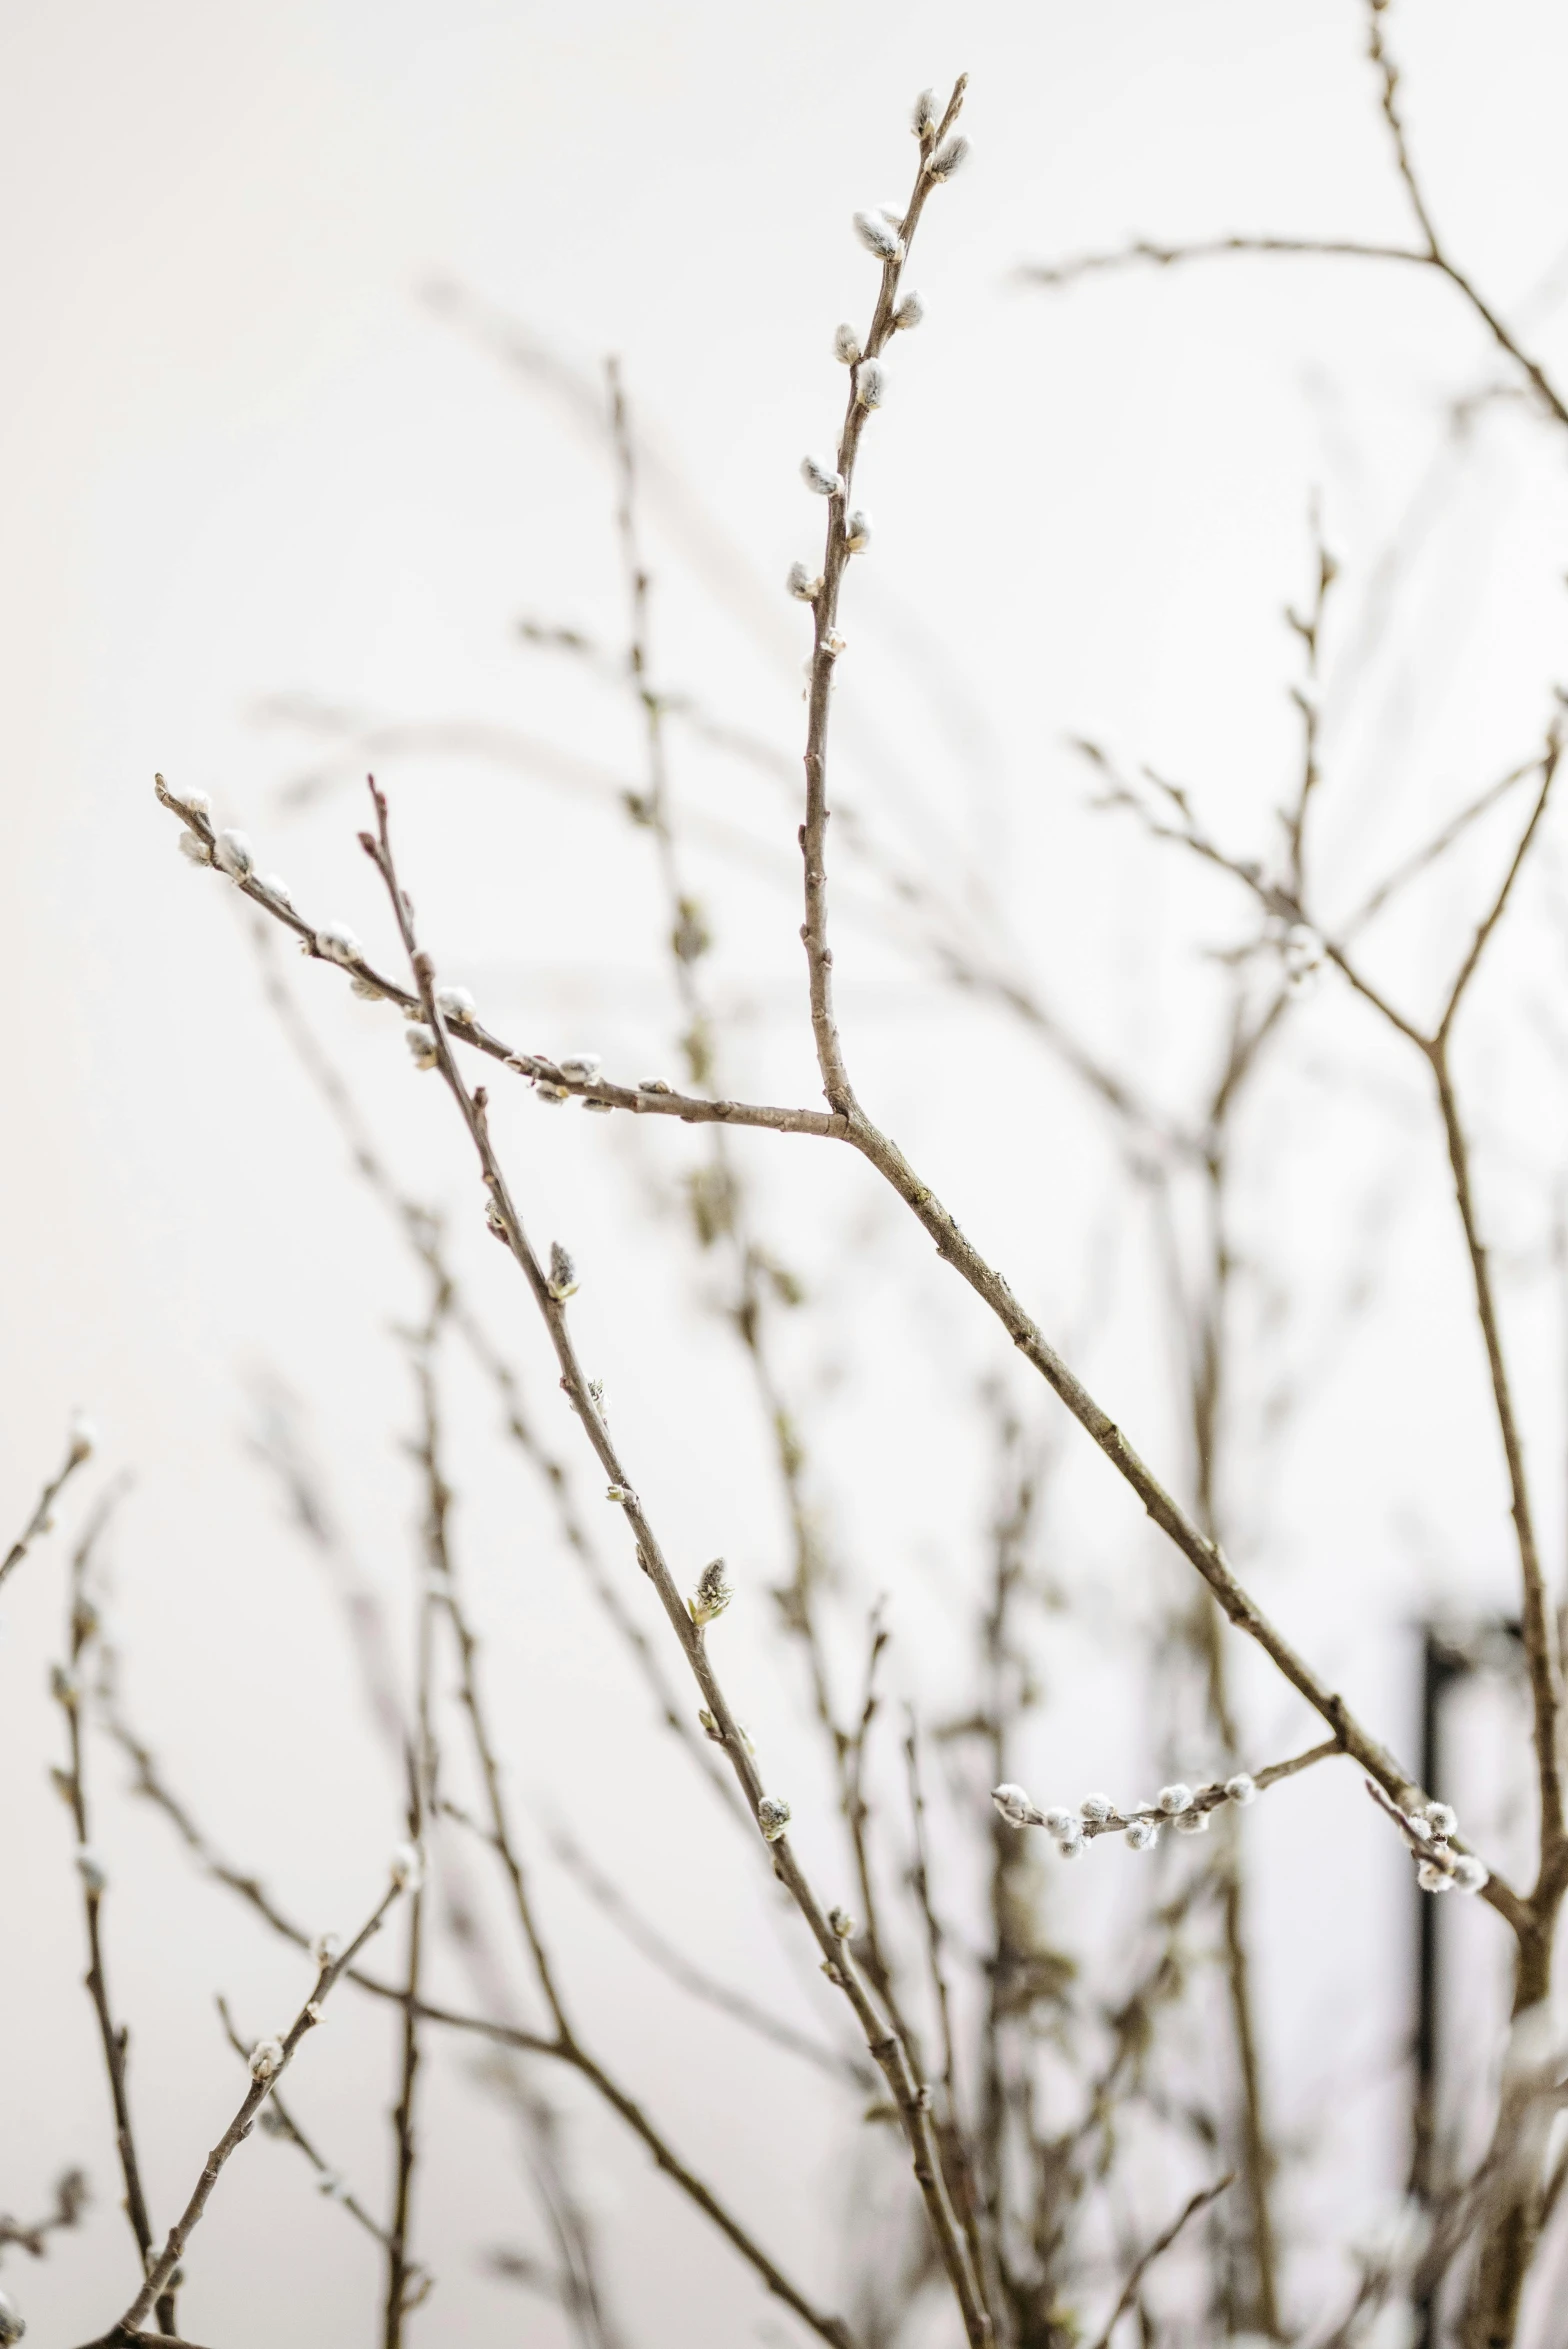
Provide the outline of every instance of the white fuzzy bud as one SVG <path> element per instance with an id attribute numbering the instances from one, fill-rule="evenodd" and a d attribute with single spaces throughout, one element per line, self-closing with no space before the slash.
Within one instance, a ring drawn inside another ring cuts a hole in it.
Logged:
<path id="1" fill-rule="evenodd" d="M 1179 1814 L 1189 1807 L 1193 1799 L 1191 1788 L 1178 1782 L 1160 1790 L 1157 1799 L 1159 1809 L 1169 1815 Z"/>
<path id="2" fill-rule="evenodd" d="M 177 845 L 181 853 L 198 866 L 209 866 L 213 861 L 212 852 L 207 843 L 195 832 L 187 828 L 180 832 Z"/>
<path id="3" fill-rule="evenodd" d="M 923 301 L 918 292 L 912 290 L 903 295 L 893 312 L 891 322 L 895 330 L 904 331 L 912 330 L 922 322 L 925 314 Z"/>
<path id="4" fill-rule="evenodd" d="M 275 2037 L 261 2039 L 253 2048 L 249 2058 L 249 2068 L 253 2079 L 259 2082 L 273 2079 L 284 2065 L 284 2050 L 281 2040 Z"/>
<path id="5" fill-rule="evenodd" d="M 991 1799 L 1000 1816 L 1015 1829 L 1021 1829 L 1027 1825 L 1041 1823 L 1041 1814 L 1025 1789 L 1016 1783 L 1007 1782 L 993 1788 Z"/>
<path id="6" fill-rule="evenodd" d="M 816 494 L 827 497 L 843 494 L 844 486 L 842 477 L 834 468 L 809 454 L 801 462 L 800 472 L 806 486 Z"/>
<path id="7" fill-rule="evenodd" d="M 853 217 L 853 225 L 861 241 L 870 252 L 885 263 L 893 263 L 902 259 L 904 250 L 901 238 L 880 212 L 858 212 Z"/>
<path id="8" fill-rule="evenodd" d="M 318 1935 L 312 1940 L 309 1953 L 312 1961 L 319 1971 L 324 1971 L 341 1956 L 343 1945 L 339 1934 L 329 1932 Z"/>
<path id="9" fill-rule="evenodd" d="M 273 873 L 258 877 L 257 887 L 273 902 L 288 910 L 293 910 L 293 901 L 289 886 L 281 875 Z"/>
<path id="10" fill-rule="evenodd" d="M 870 542 L 872 531 L 870 517 L 862 510 L 857 509 L 848 516 L 845 528 L 845 542 L 847 551 L 853 553 L 863 550 Z"/>
<path id="11" fill-rule="evenodd" d="M 703 1569 L 689 1605 L 692 1621 L 700 1627 L 713 1620 L 728 1608 L 734 1596 L 733 1586 L 729 1582 L 725 1560 L 718 1556 Z"/>
<path id="12" fill-rule="evenodd" d="M 474 1019 L 476 1010 L 475 998 L 467 988 L 460 986 L 445 986 L 435 991 L 434 1002 L 441 1015 L 447 1020 L 468 1023 Z"/>
<path id="13" fill-rule="evenodd" d="M 377 982 L 363 975 L 356 974 L 351 977 L 351 993 L 362 1000 L 379 1001 L 384 999 L 384 991 Z"/>
<path id="14" fill-rule="evenodd" d="M 1252 1777 L 1246 1773 L 1238 1773 L 1225 1782 L 1224 1792 L 1228 1800 L 1242 1808 L 1256 1801 L 1258 1790 Z"/>
<path id="15" fill-rule="evenodd" d="M 1461 1854 L 1454 1860 L 1452 1874 L 1455 1887 L 1465 1893 L 1476 1894 L 1483 1890 L 1489 1878 L 1489 1872 L 1481 1861 L 1473 1855 Z"/>
<path id="16" fill-rule="evenodd" d="M 70 1449 L 73 1461 L 84 1461 L 91 1456 L 99 1440 L 99 1431 L 96 1423 L 89 1413 L 77 1412 L 70 1421 L 69 1434 Z"/>
<path id="17" fill-rule="evenodd" d="M 1417 1872 L 1418 1883 L 1423 1890 L 1434 1893 L 1443 1893 L 1454 1889 L 1455 1876 L 1437 1861 L 1428 1859 L 1420 1862 Z"/>
<path id="18" fill-rule="evenodd" d="M 344 965 L 362 959 L 362 946 L 357 936 L 347 924 L 333 922 L 326 925 L 315 934 L 315 947 L 319 955 Z"/>
<path id="19" fill-rule="evenodd" d="M 1440 1802 L 1433 1802 L 1426 1805 L 1425 1818 L 1434 1836 L 1445 1838 L 1451 1837 L 1458 1829 L 1457 1812 L 1450 1806 Z"/>
<path id="20" fill-rule="evenodd" d="M 837 1938 L 844 1940 L 852 1939 L 856 1931 L 856 1922 L 852 1915 L 840 1906 L 836 1906 L 830 1910 L 828 1920 L 831 1929 Z"/>
<path id="21" fill-rule="evenodd" d="M 936 129 L 938 118 L 934 90 L 922 90 L 915 102 L 912 115 L 912 130 L 918 138 L 932 137 Z"/>
<path id="22" fill-rule="evenodd" d="M 108 1874 L 100 1855 L 89 1845 L 83 1844 L 78 1846 L 74 1856 L 77 1872 L 86 1892 L 100 1895 L 108 1889 Z"/>
<path id="23" fill-rule="evenodd" d="M 968 139 L 956 134 L 944 141 L 928 161 L 927 170 L 932 179 L 946 181 L 964 164 L 970 151 Z"/>
<path id="24" fill-rule="evenodd" d="M 422 1888 L 425 1878 L 425 1855 L 420 1845 L 409 1840 L 395 1845 L 389 1857 L 389 1870 L 393 1886 L 400 1892 L 416 1893 Z"/>
<path id="25" fill-rule="evenodd" d="M 210 818 L 212 810 L 212 801 L 208 794 L 200 790 L 187 793 L 183 796 L 182 804 L 196 814 L 204 818 Z"/>
<path id="26" fill-rule="evenodd" d="M 1112 1799 L 1103 1793 L 1093 1792 L 1084 1797 L 1080 1806 L 1081 1815 L 1085 1820 L 1097 1823 L 1103 1822 L 1111 1817 L 1115 1809 Z"/>
<path id="27" fill-rule="evenodd" d="M 1077 1822 L 1074 1814 L 1059 1806 L 1052 1806 L 1043 1812 L 1041 1822 L 1050 1834 L 1059 1837 L 1067 1833 Z"/>
<path id="28" fill-rule="evenodd" d="M 885 370 L 877 360 L 866 360 L 859 365 L 855 377 L 855 392 L 858 403 L 869 410 L 879 407 L 884 400 L 887 386 Z"/>
<path id="29" fill-rule="evenodd" d="M 1157 1843 L 1159 1835 L 1158 1822 L 1145 1818 L 1134 1818 L 1125 1830 L 1125 1840 L 1129 1848 L 1140 1851 L 1152 1848 Z"/>
<path id="30" fill-rule="evenodd" d="M 1080 1856 L 1084 1848 L 1084 1836 L 1081 1822 L 1075 1819 L 1070 1822 L 1068 1829 L 1056 1838 L 1056 1849 L 1063 1859 L 1073 1859 Z"/>
<path id="31" fill-rule="evenodd" d="M 590 1083 L 599 1075 L 602 1065 L 600 1054 L 589 1052 L 577 1052 L 564 1057 L 557 1064 L 564 1076 L 576 1082 Z"/>
<path id="32" fill-rule="evenodd" d="M 757 1808 L 758 1823 L 765 1840 L 771 1843 L 777 1841 L 784 1835 L 791 1817 L 790 1805 L 784 1799 L 764 1794 L 759 1800 Z"/>
<path id="33" fill-rule="evenodd" d="M 233 880 L 238 881 L 250 878 L 254 870 L 254 856 L 252 846 L 247 835 L 240 831 L 231 829 L 217 833 L 212 858 L 220 870 Z"/>
<path id="34" fill-rule="evenodd" d="M 417 1069 L 426 1070 L 435 1068 L 439 1062 L 438 1041 L 434 1030 L 422 1022 L 411 1022 L 404 1031 L 404 1040 Z"/>
<path id="35" fill-rule="evenodd" d="M 15 2303 L 4 2290 L 0 2288 L 0 2342 L 7 2349 L 22 2339 L 26 2331 L 26 2325 Z"/>
<path id="36" fill-rule="evenodd" d="M 585 1112 L 597 1114 L 613 1115 L 616 1105 L 607 1100 L 589 1098 L 583 1100 L 582 1105 Z"/>
<path id="37" fill-rule="evenodd" d="M 1174 1817 L 1173 1824 L 1177 1833 L 1193 1835 L 1209 1831 L 1210 1813 L 1193 1808 L 1179 1813 Z"/>
<path id="38" fill-rule="evenodd" d="M 787 589 L 791 596 L 808 603 L 814 602 L 822 587 L 823 581 L 820 575 L 813 575 L 804 563 L 797 561 L 791 565 L 786 581 Z"/>
<path id="39" fill-rule="evenodd" d="M 566 1087 L 541 1080 L 536 1083 L 534 1089 L 536 1098 L 553 1106 L 559 1106 L 572 1097 Z"/>
<path id="40" fill-rule="evenodd" d="M 552 1241 L 547 1285 L 550 1296 L 558 1303 L 576 1293 L 578 1285 L 575 1264 L 569 1252 L 558 1242 Z"/>
<path id="41" fill-rule="evenodd" d="M 834 354 L 841 363 L 852 366 L 858 363 L 862 356 L 862 348 L 857 331 L 850 324 L 840 324 L 834 332 Z"/>

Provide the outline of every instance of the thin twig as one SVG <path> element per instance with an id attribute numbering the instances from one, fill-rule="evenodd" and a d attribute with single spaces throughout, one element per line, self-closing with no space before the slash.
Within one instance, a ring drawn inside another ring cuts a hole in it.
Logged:
<path id="1" fill-rule="evenodd" d="M 0 1563 L 1 1586 L 27 1554 L 33 1542 L 52 1525 L 51 1511 L 54 1503 L 74 1472 L 91 1457 L 93 1446 L 91 1434 L 80 1423 L 71 1430 L 65 1459 L 53 1478 L 46 1482 L 28 1520 Z"/>
<path id="2" fill-rule="evenodd" d="M 1213 2202 L 1234 2182 L 1232 2174 L 1228 2174 L 1194 2194 L 1176 2217 L 1139 2257 L 1132 2267 L 1109 2321 L 1095 2344 L 1095 2349 L 1109 2349 L 1116 2325 L 1133 2302 L 1150 2267 L 1171 2247 L 1190 2220 Z"/>

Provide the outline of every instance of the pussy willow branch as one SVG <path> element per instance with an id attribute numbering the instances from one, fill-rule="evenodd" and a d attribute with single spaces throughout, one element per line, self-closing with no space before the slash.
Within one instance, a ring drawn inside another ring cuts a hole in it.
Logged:
<path id="1" fill-rule="evenodd" d="M 564 1464 L 540 1439 L 527 1412 L 517 1375 L 491 1340 L 445 1253 L 438 1217 L 398 1188 L 340 1073 L 322 1047 L 277 968 L 265 923 L 253 924 L 265 996 L 295 1054 L 341 1130 L 355 1170 L 398 1228 L 414 1257 L 446 1297 L 446 1316 L 498 1393 L 506 1433 L 543 1482 L 562 1535 L 650 1693 L 659 1717 L 733 1813 L 736 1808 L 733 1784 L 715 1765 L 710 1749 L 680 1705 L 651 1642 L 624 1603 L 583 1521 Z"/>
<path id="2" fill-rule="evenodd" d="M 893 1142 L 857 1108 L 853 1116 L 719 1101 L 569 1077 L 542 1056 L 514 1053 L 475 1022 L 442 1022 L 439 1042 L 445 1056 L 458 1038 L 536 1081 L 543 1080 L 574 1095 L 642 1113 L 677 1115 L 685 1122 L 723 1122 L 847 1141 L 859 1151 L 905 1202 L 946 1260 L 993 1312 L 1024 1359 L 1040 1374 L 1138 1497 L 1147 1513 L 1210 1586 L 1231 1624 L 1259 1645 L 1285 1678 L 1345 1741 L 1346 1749 L 1405 1807 L 1414 1808 L 1426 1798 L 1396 1757 L 1364 1728 L 1341 1696 L 1324 1682 L 1244 1590 L 1219 1547 L 1206 1538 L 1050 1344 L 1001 1276 L 982 1256 Z M 314 960 L 341 961 L 321 951 L 314 928 L 248 878 L 238 884 L 251 901 L 293 930 Z M 361 957 L 349 957 L 344 967 L 413 1016 L 422 1012 L 421 998 L 386 977 Z M 158 797 L 209 849 L 216 835 L 202 812 L 178 799 L 158 777 Z M 1522 1903 L 1494 1870 L 1485 1896 L 1514 1922 L 1523 1917 Z"/>
<path id="3" fill-rule="evenodd" d="M 318 2176 L 320 2192 L 336 2204 L 376 2241 L 385 2254 L 390 2244 L 387 2230 L 347 2187 L 278 2095 L 274 2093 L 262 2117 L 262 2128 L 296 2146 Z M 220 1996 L 216 2003 L 226 2036 L 235 2053 L 247 2064 L 255 2041 L 243 2039 L 236 2029 L 226 2001 Z"/>
<path id="4" fill-rule="evenodd" d="M 105 1496 L 85 1529 L 71 1560 L 67 1669 L 56 1685 L 66 1725 L 69 1757 L 65 1786 L 77 1838 L 77 1861 L 89 1957 L 86 1985 L 96 2016 L 114 2115 L 116 2149 L 124 2187 L 124 2209 L 137 2246 L 140 2265 L 145 2275 L 154 2257 L 154 2236 L 142 2178 L 130 2105 L 128 2078 L 129 2028 L 115 2020 L 104 1958 L 102 1911 L 106 1882 L 92 1855 L 83 1712 L 84 1667 L 97 1633 L 97 1615 L 88 1583 L 95 1546 L 119 1494 L 117 1488 Z M 177 2332 L 174 2290 L 160 2291 L 157 2314 L 162 2331 Z"/>
<path id="5" fill-rule="evenodd" d="M 486 2017 L 462 2013 L 422 1999 L 416 2008 L 421 2021 L 477 2036 L 504 2048 L 566 2064 L 582 2076 L 643 2142 L 658 2166 L 709 2219 L 779 2298 L 834 2349 L 854 2349 L 843 2321 L 815 2310 L 707 2185 L 681 2159 L 630 2094 L 574 2039 L 569 2042 Z M 132 1759 L 136 1772 L 134 1787 L 169 1819 L 202 1870 L 243 1900 L 276 1933 L 300 1949 L 309 1948 L 312 1936 L 285 1913 L 256 1877 L 221 1857 L 183 1804 L 164 1782 L 149 1751 L 116 1715 L 108 1721 L 110 1733 Z M 344 1977 L 363 1992 L 402 2005 L 402 1989 L 356 1967 L 344 1967 Z"/>
<path id="6" fill-rule="evenodd" d="M 1381 25 L 1388 0 L 1368 0 L 1369 54 L 1379 75 L 1379 102 L 1394 152 L 1396 167 L 1421 234 L 1419 241 L 1408 245 L 1350 239 L 1231 235 L 1163 246 L 1143 239 L 1111 251 L 1084 254 L 1054 265 L 1032 265 L 1019 273 L 1024 282 L 1058 288 L 1083 278 L 1143 263 L 1166 267 L 1196 260 L 1238 255 L 1346 258 L 1392 262 L 1430 271 L 1453 287 L 1508 360 L 1519 370 L 1544 413 L 1557 424 L 1568 428 L 1568 405 L 1539 362 L 1526 351 L 1467 272 L 1461 269 L 1438 237 L 1423 188 L 1411 158 L 1398 97 L 1399 75 L 1389 53 Z"/>
<path id="7" fill-rule="evenodd" d="M 1488 1365 L 1494 1408 L 1503 1446 L 1521 1570 L 1525 1644 L 1530 1673 L 1542 1834 L 1540 1872 L 1528 1901 L 1490 1883 L 1485 1892 L 1513 1926 L 1522 1948 L 1518 1993 L 1527 2006 L 1543 1995 L 1550 1948 L 1550 1926 L 1568 1886 L 1568 1834 L 1565 1830 L 1561 1754 L 1562 1673 L 1535 1532 L 1527 1477 L 1486 1246 L 1480 1237 L 1470 1160 L 1470 1142 L 1457 1099 L 1448 1052 L 1454 1021 L 1504 913 L 1546 812 L 1562 752 L 1556 722 L 1535 768 L 1539 785 L 1504 876 L 1480 921 L 1430 1031 L 1401 1011 L 1364 974 L 1345 945 L 1325 932 L 1288 889 L 1268 880 L 1260 867 L 1228 855 L 1201 829 L 1185 793 L 1163 786 L 1180 820 L 1158 830 L 1243 883 L 1269 912 L 1306 925 L 1322 938 L 1324 953 L 1354 990 L 1423 1056 L 1433 1078 Z M 1403 1810 L 1412 1808 L 1381 1780 Z"/>
<path id="8" fill-rule="evenodd" d="M 564 1309 L 527 1239 L 489 1135 L 484 1091 L 470 1095 L 458 1068 L 445 1021 L 435 999 L 433 965 L 417 945 L 409 899 L 397 880 L 388 834 L 385 800 L 373 787 L 378 831 L 360 838 L 384 880 L 419 989 L 422 1012 L 436 1044 L 437 1065 L 467 1127 L 482 1169 L 491 1213 L 536 1302 L 560 1366 L 563 1384 L 634 1536 L 639 1561 L 652 1583 L 719 1732 L 720 1740 L 755 1818 L 765 1795 L 763 1783 L 709 1659 L 704 1634 L 685 1604 L 576 1355 Z M 837 1986 L 844 1991 L 899 2110 L 916 2176 L 973 2349 L 986 2349 L 992 2338 L 991 2321 L 977 2295 L 964 2244 L 942 2188 L 927 2107 L 919 2100 L 897 2035 L 888 2031 L 841 1940 L 828 1921 L 785 1835 L 771 1836 L 775 1871 L 801 1911 Z"/>
<path id="9" fill-rule="evenodd" d="M 536 1919 L 506 1801 L 498 1753 L 492 1736 L 479 1675 L 478 1645 L 463 1605 L 447 1529 L 446 1498 L 432 1502 L 429 1514 L 431 1574 L 456 1639 L 460 1671 L 460 1693 L 489 1810 L 489 1842 L 501 1865 L 526 1949 L 554 2026 L 556 2053 L 586 2077 L 640 2137 L 660 2164 L 672 2175 L 775 2293 L 825 2339 L 842 2349 L 848 2338 L 838 2320 L 815 2309 L 749 2235 L 673 2155 L 633 2100 L 606 2074 L 578 2037 Z M 423 1457 L 432 1494 L 447 1494 L 440 1453 L 440 1427 L 433 1382 L 425 1389 Z"/>
<path id="10" fill-rule="evenodd" d="M 342 1973 L 375 1934 L 400 1895 L 398 1884 L 391 1882 L 367 1920 L 342 1954 L 319 1965 L 313 1989 L 280 2042 L 277 2062 L 253 2081 L 227 2130 L 210 2153 L 185 2208 L 171 2230 L 163 2249 L 150 2267 L 144 2286 L 120 2319 L 121 2328 L 134 2334 L 167 2288 L 227 2162 L 250 2133 L 257 2116 L 306 2036 L 320 2019 L 321 2006 Z"/>
<path id="11" fill-rule="evenodd" d="M 766 1269 L 772 1260 L 751 1229 L 749 1201 L 722 1125 L 711 1128 L 706 1192 L 693 1195 L 693 1216 L 701 1242 L 728 1241 L 736 1289 L 727 1318 L 743 1349 L 762 1412 L 790 1531 L 794 1567 L 789 1584 L 777 1595 L 785 1623 L 803 1644 L 816 1716 L 823 1733 L 847 1821 L 846 1742 L 835 1715 L 828 1668 L 814 1601 L 823 1561 L 805 1490 L 805 1461 L 769 1346 Z M 640 536 L 637 446 L 621 373 L 612 360 L 609 369 L 611 439 L 617 474 L 616 520 L 629 607 L 626 672 L 642 711 L 646 783 L 642 795 L 627 802 L 634 820 L 653 834 L 664 902 L 665 938 L 684 1027 L 681 1043 L 692 1088 L 705 1096 L 714 1092 L 717 1022 L 698 970 L 710 943 L 700 904 L 687 882 L 675 831 L 664 725 L 664 700 L 654 681 L 650 635 L 652 583 Z"/>
<path id="12" fill-rule="evenodd" d="M 46 1482 L 27 1522 L 0 1562 L 0 1585 L 4 1582 L 25 1557 L 35 1539 L 50 1529 L 53 1504 L 77 1469 L 91 1457 L 93 1447 L 90 1437 L 74 1429 L 70 1436 L 65 1459 L 53 1478 Z"/>

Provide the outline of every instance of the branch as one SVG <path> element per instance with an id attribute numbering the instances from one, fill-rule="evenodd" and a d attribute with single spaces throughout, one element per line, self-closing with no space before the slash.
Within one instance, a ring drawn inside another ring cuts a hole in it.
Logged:
<path id="1" fill-rule="evenodd" d="M 44 1485 L 30 1517 L 0 1563 L 0 1586 L 24 1559 L 36 1538 L 51 1529 L 53 1504 L 75 1471 L 92 1456 L 94 1438 L 90 1423 L 79 1418 L 71 1428 L 66 1456 L 55 1476 Z"/>
<path id="2" fill-rule="evenodd" d="M 136 2242 L 141 2268 L 145 2274 L 153 2257 L 154 2239 L 141 2173 L 130 2107 L 127 2071 L 129 2028 L 115 2021 L 105 1965 L 101 1913 L 109 1878 L 92 1844 L 85 1764 L 83 1664 L 98 1630 L 98 1617 L 87 1583 L 95 1545 L 123 1487 L 115 1487 L 104 1498 L 85 1529 L 71 1560 L 68 1662 L 54 1677 L 53 1691 L 66 1723 L 69 1761 L 63 1784 L 76 1834 L 75 1862 L 82 1897 L 89 1961 L 85 1983 L 95 2011 L 114 2115 L 116 2148 L 124 2186 L 123 2207 Z M 177 2332 L 174 2295 L 171 2289 L 158 2298 L 159 2323 L 165 2332 Z"/>
<path id="3" fill-rule="evenodd" d="M 342 1955 L 325 1956 L 318 1966 L 313 1990 L 281 2040 L 262 2041 L 251 2056 L 252 2084 L 225 2133 L 209 2156 L 185 2209 L 170 2232 L 162 2252 L 151 2265 L 142 2289 L 120 2320 L 123 2329 L 135 2333 L 166 2289 L 179 2265 L 188 2240 L 199 2223 L 223 2168 L 251 2131 L 254 2121 L 308 2033 L 320 2019 L 322 2003 L 351 1961 L 380 1928 L 386 1915 L 404 1889 L 396 1874 L 367 1920 Z"/>
<path id="4" fill-rule="evenodd" d="M 1195 2193 L 1177 2216 L 1164 2231 L 1139 2257 L 1132 2268 L 1108 2323 L 1095 2345 L 1095 2349 L 1109 2349 L 1117 2323 L 1135 2299 L 1144 2276 L 1157 2259 L 1172 2246 L 1189 2221 L 1218 2198 L 1234 2181 L 1233 2174 L 1228 2174 Z"/>
<path id="5" fill-rule="evenodd" d="M 990 2320 L 976 2299 L 962 2243 L 940 2187 L 927 2108 L 918 2101 L 897 2036 L 888 2034 L 843 1945 L 805 1877 L 784 1833 L 789 1807 L 768 1795 L 708 1657 L 703 1631 L 682 1597 L 578 1360 L 568 1328 L 561 1281 L 549 1278 L 529 1243 L 489 1136 L 484 1092 L 470 1095 L 458 1067 L 435 991 L 433 966 L 416 942 L 409 899 L 398 882 L 390 845 L 385 798 L 371 785 L 379 830 L 360 839 L 384 880 L 414 974 L 436 1064 L 463 1118 L 481 1166 L 488 1197 L 487 1215 L 521 1270 L 548 1331 L 566 1391 L 633 1534 L 641 1567 L 648 1574 L 700 1689 L 760 1834 L 772 1845 L 776 1872 L 801 1910 L 837 1986 L 843 1990 L 898 2106 L 919 2182 L 974 2349 L 985 2349 L 991 2338 Z"/>

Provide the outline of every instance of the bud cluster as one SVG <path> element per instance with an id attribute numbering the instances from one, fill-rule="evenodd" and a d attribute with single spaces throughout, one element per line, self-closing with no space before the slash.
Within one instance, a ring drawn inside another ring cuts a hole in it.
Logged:
<path id="1" fill-rule="evenodd" d="M 1034 1824 L 1046 1828 L 1063 1858 L 1078 1858 L 1089 1841 L 1103 1834 L 1122 1833 L 1130 1849 L 1147 1851 L 1155 1846 L 1165 1825 L 1185 1835 L 1207 1832 L 1211 1811 L 1227 1803 L 1244 1808 L 1256 1799 L 1257 1785 L 1247 1773 L 1236 1773 L 1224 1782 L 1212 1782 L 1195 1790 L 1178 1781 L 1162 1788 L 1155 1800 L 1121 1808 L 1104 1793 L 1088 1793 L 1074 1811 L 1057 1806 L 1041 1810 L 1023 1787 L 1008 1782 L 993 1790 L 992 1801 L 1001 1817 L 1017 1830 Z"/>

